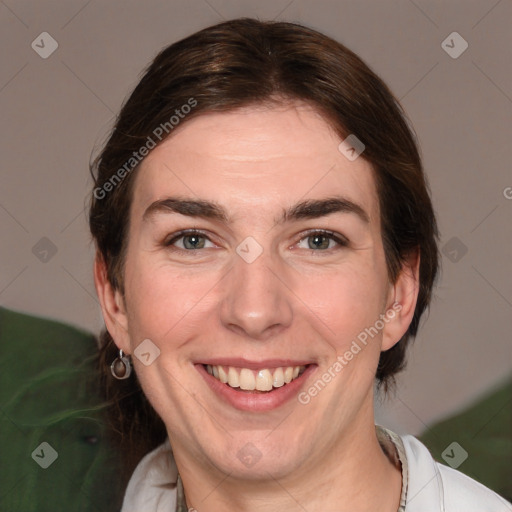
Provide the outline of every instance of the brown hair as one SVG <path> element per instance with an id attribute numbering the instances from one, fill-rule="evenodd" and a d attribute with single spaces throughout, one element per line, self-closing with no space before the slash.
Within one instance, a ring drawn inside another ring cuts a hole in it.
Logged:
<path id="1" fill-rule="evenodd" d="M 322 114 L 342 139 L 353 133 L 366 146 L 362 156 L 373 165 L 380 206 L 382 236 L 390 282 L 395 282 L 408 254 L 420 250 L 420 288 L 414 316 L 407 332 L 393 348 L 381 354 L 376 378 L 386 391 L 394 382 L 394 375 L 404 368 L 406 347 L 417 332 L 421 316 L 428 306 L 438 269 L 437 225 L 416 142 L 401 107 L 387 87 L 360 58 L 339 43 L 320 33 L 297 24 L 281 22 L 266 22 L 244 18 L 229 21 L 207 28 L 169 46 L 158 54 L 122 108 L 109 140 L 91 168 L 95 182 L 90 211 L 90 228 L 97 247 L 98 255 L 106 264 L 108 280 L 123 293 L 123 266 L 136 162 L 129 159 L 151 140 L 156 143 L 155 130 L 162 125 L 171 136 L 174 121 L 170 121 L 184 105 L 194 105 L 178 122 L 180 126 L 201 113 L 230 111 L 253 104 L 277 104 L 292 100 L 305 101 Z M 118 351 L 107 331 L 101 337 L 100 362 L 103 382 L 109 402 L 113 427 L 119 432 L 132 458 L 127 464 L 127 475 L 141 456 L 163 441 L 166 435 L 163 423 L 145 398 L 135 376 L 123 381 L 113 381 L 108 367 Z"/>

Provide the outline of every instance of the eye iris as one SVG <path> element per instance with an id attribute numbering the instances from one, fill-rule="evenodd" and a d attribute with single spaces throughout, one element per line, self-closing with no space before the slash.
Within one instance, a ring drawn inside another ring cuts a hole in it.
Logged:
<path id="1" fill-rule="evenodd" d="M 323 249 L 327 249 L 329 246 L 329 238 L 323 235 L 313 235 L 315 236 L 311 236 L 307 239 L 310 241 L 308 244 L 311 249 L 316 249 L 320 248 Z"/>
<path id="2" fill-rule="evenodd" d="M 203 248 L 204 246 L 204 238 L 199 235 L 188 235 L 183 238 L 184 247 L 187 249 L 192 249 Z M 201 239 L 203 239 L 202 241 L 201 243 Z"/>

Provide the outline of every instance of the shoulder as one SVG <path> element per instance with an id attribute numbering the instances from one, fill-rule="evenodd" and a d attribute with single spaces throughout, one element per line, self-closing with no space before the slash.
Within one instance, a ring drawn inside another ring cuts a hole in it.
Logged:
<path id="1" fill-rule="evenodd" d="M 458 509 L 471 510 L 499 512 L 512 511 L 512 505 L 499 496 L 493 491 L 466 475 L 456 470 L 442 464 L 437 463 L 444 483 L 445 491 L 445 504 L 447 512 Z"/>
<path id="2" fill-rule="evenodd" d="M 413 436 L 407 435 L 401 437 L 406 452 L 408 469 L 407 512 L 455 512 L 459 511 L 470 512 L 512 512 L 512 505 L 488 488 L 459 471 L 435 461 L 426 446 Z"/>
<path id="3" fill-rule="evenodd" d="M 148 454 L 140 461 L 130 479 L 125 495 L 121 512 L 138 512 L 145 510 L 155 512 L 175 510 L 177 498 L 176 485 L 178 471 L 174 461 L 169 440 L 164 443 Z"/>

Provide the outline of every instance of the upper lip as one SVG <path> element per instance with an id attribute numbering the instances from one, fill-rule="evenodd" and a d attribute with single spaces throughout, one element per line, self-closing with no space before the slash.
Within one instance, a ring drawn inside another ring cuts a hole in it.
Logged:
<path id="1" fill-rule="evenodd" d="M 257 361 L 253 361 L 242 358 L 227 358 L 217 357 L 198 362 L 197 364 L 201 364 L 215 366 L 221 366 L 245 368 L 253 370 L 268 369 L 272 368 L 285 367 L 306 366 L 314 363 L 310 360 L 274 359 L 266 359 Z"/>

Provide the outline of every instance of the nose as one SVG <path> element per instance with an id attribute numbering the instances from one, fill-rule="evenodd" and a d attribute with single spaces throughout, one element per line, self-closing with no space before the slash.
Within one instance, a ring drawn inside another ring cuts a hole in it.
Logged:
<path id="1" fill-rule="evenodd" d="M 293 300 L 293 295 L 286 283 L 282 265 L 277 262 L 273 262 L 267 250 L 263 252 L 255 261 L 249 263 L 235 254 L 232 270 L 226 275 L 220 309 L 220 320 L 226 328 L 238 334 L 254 340 L 264 341 L 279 334 L 291 325 L 293 314 L 292 304 Z"/>

